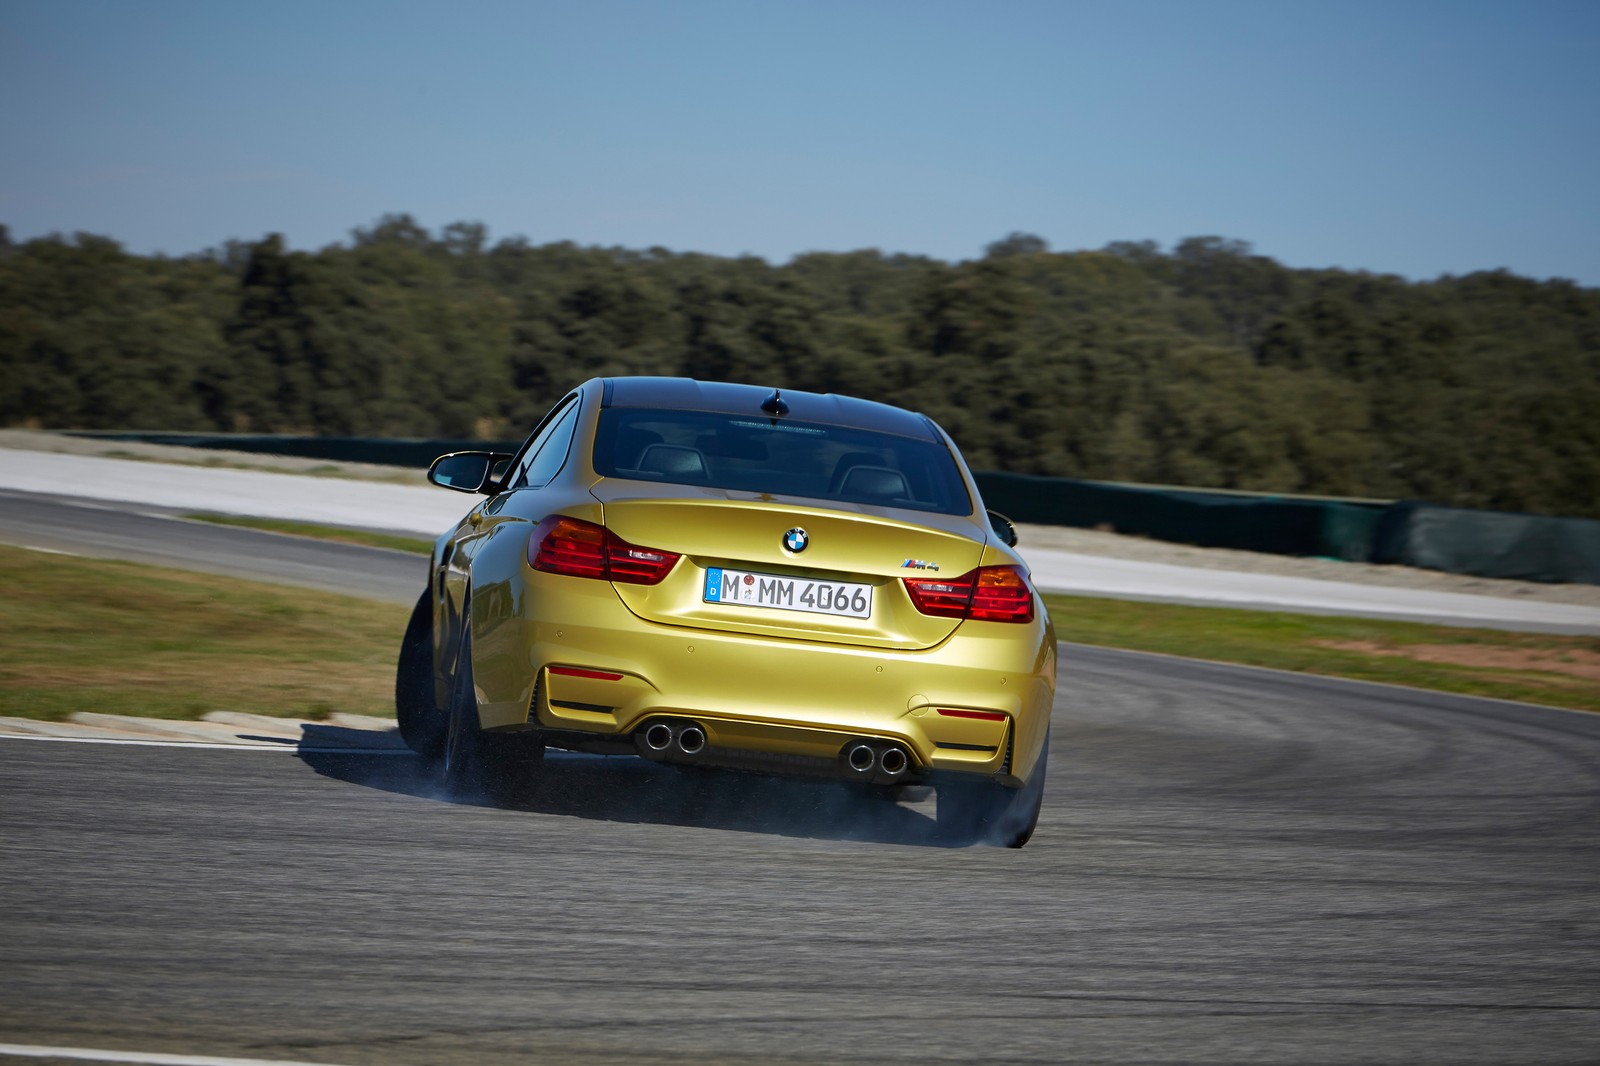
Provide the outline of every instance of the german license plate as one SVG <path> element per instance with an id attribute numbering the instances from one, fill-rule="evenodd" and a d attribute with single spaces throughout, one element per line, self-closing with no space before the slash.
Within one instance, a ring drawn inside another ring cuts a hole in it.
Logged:
<path id="1" fill-rule="evenodd" d="M 706 572 L 703 600 L 708 603 L 772 608 L 818 614 L 864 618 L 870 617 L 873 587 L 866 584 L 798 578 L 721 568 L 709 568 Z"/>

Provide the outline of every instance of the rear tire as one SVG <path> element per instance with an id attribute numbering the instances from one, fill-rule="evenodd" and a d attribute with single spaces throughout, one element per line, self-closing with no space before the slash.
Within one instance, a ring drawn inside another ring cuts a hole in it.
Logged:
<path id="1" fill-rule="evenodd" d="M 1050 738 L 1048 730 L 1039 759 L 1024 785 L 1018 789 L 1012 789 L 988 780 L 940 783 L 937 788 L 936 818 L 941 834 L 950 840 L 963 844 L 987 843 L 1010 848 L 1021 848 L 1029 841 L 1036 827 L 1040 813 L 1047 771 Z"/>
<path id="2" fill-rule="evenodd" d="M 481 730 L 472 673 L 470 625 L 464 621 L 458 667 L 452 690 L 447 728 L 441 745 L 439 770 L 442 783 L 453 794 L 460 797 L 484 796 L 496 804 L 509 803 L 524 795 L 538 778 L 545 750 L 543 735 L 534 731 L 497 734 Z"/>
<path id="3" fill-rule="evenodd" d="M 448 723 L 446 713 L 437 707 L 435 697 L 432 599 L 429 591 L 424 590 L 413 610 L 402 641 L 396 670 L 395 701 L 397 725 L 403 740 L 416 753 L 428 759 L 438 758 L 444 747 Z"/>

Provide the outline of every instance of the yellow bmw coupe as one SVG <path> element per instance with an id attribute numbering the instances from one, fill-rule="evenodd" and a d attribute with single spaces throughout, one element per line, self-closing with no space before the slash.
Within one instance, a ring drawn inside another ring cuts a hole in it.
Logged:
<path id="1" fill-rule="evenodd" d="M 462 451 L 436 459 L 428 475 L 433 484 L 485 497 L 434 544 L 429 581 L 414 609 L 399 658 L 395 698 L 400 729 L 410 747 L 436 762 L 447 785 L 505 801 L 538 775 L 546 746 L 680 764 L 852 782 L 886 795 L 908 785 L 933 786 L 939 829 L 956 839 L 1023 846 L 1037 823 L 1044 786 L 1056 666 L 1056 637 L 1005 519 L 984 509 L 974 480 L 951 438 L 927 416 L 855 398 L 678 379 L 625 377 L 587 380 L 549 411 L 516 455 Z"/>

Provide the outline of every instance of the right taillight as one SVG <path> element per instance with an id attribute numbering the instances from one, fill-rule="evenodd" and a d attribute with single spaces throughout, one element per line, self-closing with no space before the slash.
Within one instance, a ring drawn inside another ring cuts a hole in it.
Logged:
<path id="1" fill-rule="evenodd" d="M 1021 569 L 1013 566 L 980 567 L 955 578 L 904 578 L 903 582 L 915 608 L 926 615 L 1012 623 L 1032 622 L 1034 612 L 1032 591 Z"/>
<path id="2" fill-rule="evenodd" d="M 527 555 L 533 569 L 543 572 L 637 584 L 652 585 L 661 582 L 679 558 L 679 554 L 631 544 L 616 536 L 602 525 L 566 516 L 553 515 L 540 522 L 530 537 Z"/>
<path id="3" fill-rule="evenodd" d="M 976 585 L 969 613 L 973 619 L 1005 622 L 1030 622 L 1034 617 L 1032 591 L 1019 567 L 983 567 L 977 571 Z"/>

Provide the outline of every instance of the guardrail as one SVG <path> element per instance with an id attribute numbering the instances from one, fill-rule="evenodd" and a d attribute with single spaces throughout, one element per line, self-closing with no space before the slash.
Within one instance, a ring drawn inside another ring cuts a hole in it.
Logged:
<path id="1" fill-rule="evenodd" d="M 1174 542 L 1282 554 L 1365 561 L 1371 557 L 1374 540 L 1386 504 L 1261 495 L 1099 482 L 985 471 L 976 475 L 986 504 L 1018 521 L 1101 529 Z"/>
<path id="2" fill-rule="evenodd" d="M 1541 582 L 1600 584 L 1600 521 L 1452 508 L 1416 501 L 1344 500 L 1133 485 L 987 472 L 976 475 L 987 505 L 1019 521 L 1109 530 L 1173 542 L 1283 554 L 1411 566 L 1480 576 Z"/>

